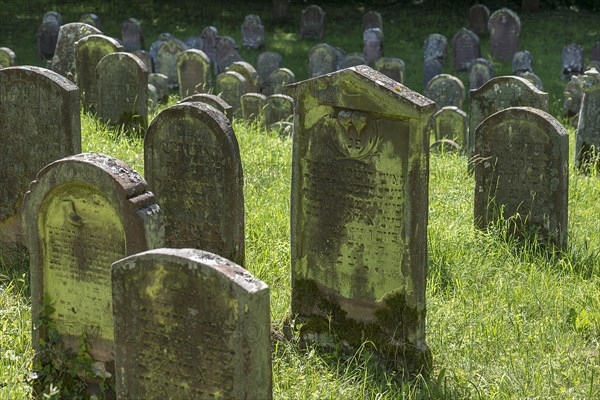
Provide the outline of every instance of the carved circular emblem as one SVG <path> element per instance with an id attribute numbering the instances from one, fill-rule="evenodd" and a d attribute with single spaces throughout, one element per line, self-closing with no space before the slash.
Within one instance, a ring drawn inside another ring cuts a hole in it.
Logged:
<path id="1" fill-rule="evenodd" d="M 335 146 L 345 157 L 360 160 L 364 159 L 374 152 L 381 139 L 377 133 L 373 123 L 369 124 L 368 118 L 367 114 L 355 111 L 349 111 L 345 110 L 340 112 L 335 116 L 329 116 L 324 122 L 324 126 L 332 139 Z"/>

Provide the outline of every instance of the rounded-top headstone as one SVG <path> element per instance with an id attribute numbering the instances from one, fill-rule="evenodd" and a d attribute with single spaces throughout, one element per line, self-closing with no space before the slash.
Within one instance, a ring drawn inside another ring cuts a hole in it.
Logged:
<path id="1" fill-rule="evenodd" d="M 121 32 L 123 43 L 125 50 L 131 52 L 145 48 L 144 47 L 144 38 L 142 30 L 141 22 L 134 18 L 130 18 L 122 23 L 121 28 Z"/>
<path id="2" fill-rule="evenodd" d="M 52 61 L 51 69 L 74 82 L 76 73 L 75 60 L 75 48 L 74 43 L 86 36 L 94 34 L 103 34 L 100 30 L 88 24 L 79 22 L 77 23 L 71 23 L 63 25 L 60 28 L 55 51 Z"/>
<path id="3" fill-rule="evenodd" d="M 488 22 L 488 28 L 490 32 L 491 53 L 493 58 L 502 61 L 510 61 L 515 53 L 519 50 L 519 39 L 521 28 L 521 24 L 520 19 L 515 12 L 507 8 L 502 8 L 492 13 Z"/>
<path id="4" fill-rule="evenodd" d="M 454 70 L 461 71 L 467 70 L 472 60 L 479 58 L 481 54 L 479 37 L 472 31 L 462 27 L 454 36 L 452 39 Z"/>
<path id="5" fill-rule="evenodd" d="M 42 60 L 51 60 L 54 54 L 60 28 L 63 22 L 61 15 L 55 11 L 49 11 L 44 16 L 41 24 L 38 29 L 37 34 L 38 54 Z"/>
<path id="6" fill-rule="evenodd" d="M 472 31 L 479 35 L 488 33 L 488 22 L 490 14 L 490 10 L 483 4 L 476 4 L 469 9 L 469 26 Z"/>
<path id="7" fill-rule="evenodd" d="M 436 103 L 438 109 L 448 106 L 454 106 L 462 109 L 462 104 L 465 97 L 465 89 L 461 80 L 454 76 L 447 74 L 440 74 L 433 77 L 427 84 L 424 91 L 424 95 L 436 102 Z"/>

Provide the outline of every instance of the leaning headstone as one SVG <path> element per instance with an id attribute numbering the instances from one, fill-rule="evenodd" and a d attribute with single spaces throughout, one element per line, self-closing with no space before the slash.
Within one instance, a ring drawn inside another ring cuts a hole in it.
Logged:
<path id="1" fill-rule="evenodd" d="M 208 92 L 212 87 L 212 81 L 211 64 L 209 58 L 203 51 L 195 49 L 189 49 L 180 53 L 177 60 L 179 90 L 181 99 L 198 92 Z"/>
<path id="2" fill-rule="evenodd" d="M 149 52 L 139 49 L 141 50 L 136 50 L 131 53 L 136 56 L 143 62 L 147 69 L 149 73 L 150 73 L 154 72 L 153 61 L 152 57 Z"/>
<path id="3" fill-rule="evenodd" d="M 304 323 L 301 336 L 327 342 L 329 329 L 351 346 L 360 346 L 366 339 L 373 342 L 385 365 L 417 371 L 430 364 L 431 356 L 425 338 L 425 292 L 427 257 L 426 251 L 428 208 L 428 120 L 436 108 L 432 101 L 366 66 L 357 66 L 286 87 L 296 102 L 291 210 L 292 313 L 298 322 Z"/>
<path id="4" fill-rule="evenodd" d="M 228 36 L 217 37 L 216 48 L 216 54 L 217 74 L 225 72 L 227 68 L 235 62 L 242 61 L 242 58 L 238 51 L 238 47 L 234 39 Z"/>
<path id="5" fill-rule="evenodd" d="M 469 77 L 469 89 L 472 90 L 480 88 L 481 86 L 494 77 L 494 73 L 493 64 L 489 60 L 482 58 L 478 58 L 470 62 L 468 71 Z"/>
<path id="6" fill-rule="evenodd" d="M 468 145 L 471 150 L 475 143 L 475 130 L 482 121 L 491 115 L 506 108 L 522 106 L 536 108 L 545 111 L 548 109 L 548 94 L 539 90 L 530 82 L 524 78 L 513 76 L 503 76 L 493 78 L 487 82 L 478 89 L 470 91 L 469 128 L 469 138 Z"/>
<path id="7" fill-rule="evenodd" d="M 242 41 L 242 47 L 250 49 L 257 49 L 264 46 L 264 26 L 262 25 L 260 17 L 258 15 L 250 14 L 245 17 L 241 29 L 243 38 Z"/>
<path id="8" fill-rule="evenodd" d="M 570 81 L 567 84 L 564 90 L 563 116 L 570 118 L 574 117 L 578 114 L 580 110 L 583 93 L 581 85 L 580 86 L 579 81 L 576 77 L 572 77 Z"/>
<path id="9" fill-rule="evenodd" d="M 479 58 L 481 54 L 479 37 L 473 32 L 465 28 L 461 28 L 454 36 L 452 40 L 453 54 L 453 63 L 455 71 L 467 71 L 472 60 Z"/>
<path id="10" fill-rule="evenodd" d="M 144 163 L 145 177 L 164 214 L 165 245 L 169 247 L 206 249 L 229 259 L 240 265 L 244 265 L 244 205 L 242 168 L 237 140 L 230 123 L 222 112 L 204 103 L 198 102 L 184 102 L 161 111 L 149 127 L 144 142 Z"/>
<path id="11" fill-rule="evenodd" d="M 474 166 L 475 182 L 474 217 L 476 226 L 483 229 L 501 219 L 508 221 L 508 235 L 520 235 L 533 229 L 537 230 L 537 236 L 543 242 L 548 242 L 564 249 L 567 243 L 568 187 L 568 134 L 565 128 L 551 115 L 541 110 L 527 107 L 512 107 L 500 111 L 485 119 L 476 129 L 475 157 L 480 160 Z"/>
<path id="12" fill-rule="evenodd" d="M 97 82 L 96 68 L 101 59 L 105 56 L 112 53 L 120 51 L 124 51 L 124 47 L 116 40 L 108 36 L 95 34 L 86 36 L 75 43 L 76 67 L 77 79 L 83 106 L 88 110 L 94 110 L 98 91 Z"/>
<path id="13" fill-rule="evenodd" d="M 310 5 L 303 10 L 301 16 L 300 39 L 320 39 L 324 37 L 325 23 L 325 13 L 318 5 Z"/>
<path id="14" fill-rule="evenodd" d="M 247 93 L 241 96 L 242 118 L 246 121 L 250 122 L 257 121 L 264 121 L 264 110 L 266 105 L 267 99 L 265 95 L 257 93 Z"/>
<path id="15" fill-rule="evenodd" d="M 524 78 L 531 82 L 538 90 L 543 91 L 544 87 L 543 83 L 538 75 L 534 73 L 529 71 L 524 71 L 526 72 L 520 72 L 516 75 Z"/>
<path id="16" fill-rule="evenodd" d="M 267 51 L 260 53 L 257 59 L 256 68 L 259 77 L 258 80 L 258 84 L 261 89 L 266 87 L 268 82 L 268 78 L 272 72 L 281 67 L 282 61 L 282 56 L 280 53 L 271 51 Z"/>
<path id="17" fill-rule="evenodd" d="M 5 47 L 0 47 L 0 64 L 4 68 L 8 67 L 15 66 L 16 62 L 16 56 L 14 52 L 14 51 L 9 48 Z"/>
<path id="18" fill-rule="evenodd" d="M 235 399 L 272 399 L 269 287 L 241 267 L 218 255 L 195 249 L 171 249 L 163 248 L 134 255 L 113 264 L 112 275 L 114 303 L 116 355 L 116 398 L 129 399 L 207 399 L 212 398 Z"/>
<path id="19" fill-rule="evenodd" d="M 178 75 L 177 60 L 180 54 L 186 50 L 187 50 L 187 46 L 182 42 L 174 38 L 171 38 L 162 43 L 158 49 L 154 64 L 155 66 L 155 72 L 164 74 L 169 78 L 169 87 L 176 87 L 178 83 Z"/>
<path id="20" fill-rule="evenodd" d="M 485 5 L 481 4 L 476 4 L 469 9 L 469 28 L 474 32 L 479 35 L 488 34 L 488 22 L 490 14 L 489 9 Z"/>
<path id="21" fill-rule="evenodd" d="M 575 153 L 575 167 L 583 167 L 586 162 L 597 162 L 600 146 L 600 73 L 595 69 L 591 69 L 576 78 L 583 92 L 576 134 Z M 590 153 L 595 151 L 595 155 Z M 592 155 L 595 159 L 591 159 Z"/>
<path id="22" fill-rule="evenodd" d="M 230 72 L 225 72 L 217 76 L 217 88 L 221 98 L 232 106 L 232 112 L 234 117 L 241 117 L 241 104 L 240 99 L 243 94 L 247 93 L 247 83 L 245 78 L 237 72 L 229 71 Z"/>
<path id="23" fill-rule="evenodd" d="M 356 52 L 351 52 L 353 53 L 347 53 L 344 57 L 339 66 L 339 69 L 342 69 L 354 66 L 363 65 L 367 65 L 368 63 L 364 54 Z"/>
<path id="24" fill-rule="evenodd" d="M 216 60 L 217 62 L 216 50 L 217 38 L 219 37 L 217 28 L 213 26 L 208 26 L 203 29 L 201 33 L 201 38 L 203 42 L 203 46 L 201 50 L 207 55 L 213 64 L 213 68 L 216 72 Z"/>
<path id="25" fill-rule="evenodd" d="M 153 85 L 156 89 L 159 101 L 162 103 L 166 103 L 169 97 L 168 78 L 166 75 L 158 73 L 149 73 L 148 76 L 148 83 Z"/>
<path id="26" fill-rule="evenodd" d="M 600 62 L 600 42 L 598 42 L 592 47 L 591 52 L 591 60 Z"/>
<path id="27" fill-rule="evenodd" d="M 267 97 L 264 114 L 265 124 L 267 127 L 277 122 L 290 122 L 293 120 L 294 112 L 294 101 L 292 97 L 282 94 L 275 94 Z"/>
<path id="28" fill-rule="evenodd" d="M 382 17 L 380 13 L 376 11 L 369 11 L 363 15 L 362 19 L 363 27 L 363 31 L 373 28 L 377 28 L 383 32 L 383 24 Z"/>
<path id="29" fill-rule="evenodd" d="M 138 50 L 144 49 L 144 38 L 142 30 L 141 22 L 134 18 L 130 18 L 122 23 L 121 28 L 121 33 L 122 37 L 123 45 L 126 51 L 132 52 Z"/>
<path id="30" fill-rule="evenodd" d="M 492 13 L 488 22 L 488 28 L 490 32 L 491 54 L 493 58 L 502 61 L 510 61 L 515 53 L 520 50 L 519 39 L 521 28 L 520 20 L 517 14 L 513 11 L 507 8 L 502 8 Z"/>
<path id="31" fill-rule="evenodd" d="M 430 80 L 424 90 L 423 94 L 436 103 L 438 109 L 449 106 L 454 106 L 461 109 L 465 96 L 465 89 L 461 80 L 454 76 L 447 74 L 439 74 Z"/>
<path id="32" fill-rule="evenodd" d="M 448 43 L 447 38 L 443 35 L 437 33 L 433 33 L 428 36 L 424 43 L 424 59 L 425 61 L 433 59 L 437 59 L 442 63 L 445 58 L 447 53 Z"/>
<path id="33" fill-rule="evenodd" d="M 465 147 L 468 140 L 467 133 L 467 116 L 464 111 L 454 106 L 446 106 L 437 111 L 432 117 L 432 123 L 436 140 L 449 139 L 459 144 L 460 147 Z"/>
<path id="34" fill-rule="evenodd" d="M 405 65 L 404 61 L 398 58 L 388 57 L 383 57 L 374 61 L 374 69 L 399 83 L 404 83 Z"/>
<path id="35" fill-rule="evenodd" d="M 340 60 L 336 51 L 331 45 L 323 43 L 314 46 L 308 51 L 309 65 L 309 77 L 315 77 L 333 72 L 337 70 L 337 66 Z"/>
<path id="36" fill-rule="evenodd" d="M 584 72 L 583 69 L 584 65 L 583 58 L 584 60 L 583 50 L 582 46 L 578 44 L 570 44 L 563 47 L 562 52 L 562 62 L 561 79 L 570 79 L 574 75 L 580 75 Z"/>
<path id="37" fill-rule="evenodd" d="M 33 321 L 48 318 L 62 340 L 62 345 L 77 354 L 83 334 L 89 346 L 88 350 L 99 371 L 106 371 L 114 385 L 114 328 L 111 281 L 111 264 L 129 255 L 163 246 L 164 233 L 161 222 L 161 213 L 152 193 L 147 191 L 145 182 L 139 174 L 121 161 L 105 155 L 93 153 L 83 153 L 56 161 L 44 167 L 35 177 L 24 199 L 22 219 L 26 243 L 30 253 L 31 307 Z M 47 328 L 42 325 L 32 330 L 32 343 L 35 350 L 50 342 Z M 44 315 L 47 304 L 55 309 L 50 315 Z"/>
<path id="38" fill-rule="evenodd" d="M 533 60 L 530 52 L 526 50 L 522 51 L 519 51 L 514 54 L 512 60 L 512 73 L 517 74 L 521 72 L 532 72 L 533 70 L 532 66 Z"/>
<path id="39" fill-rule="evenodd" d="M 70 23 L 61 26 L 59 32 L 54 55 L 52 60 L 51 69 L 75 83 L 76 82 L 75 55 L 75 42 L 89 35 L 96 34 L 102 34 L 102 32 L 93 26 L 83 23 Z"/>
<path id="40" fill-rule="evenodd" d="M 212 94 L 202 93 L 198 93 L 181 100 L 179 104 L 187 102 L 201 102 L 209 105 L 215 108 L 224 114 L 228 119 L 231 123 L 233 116 L 233 110 L 231 105 L 230 105 L 224 100 L 222 98 Z"/>
<path id="41" fill-rule="evenodd" d="M 267 91 L 265 94 L 269 95 L 274 94 L 283 94 L 283 87 L 288 84 L 296 82 L 295 76 L 293 72 L 287 68 L 279 68 L 269 75 Z"/>
<path id="42" fill-rule="evenodd" d="M 424 60 L 423 73 L 423 88 L 425 88 L 430 80 L 434 77 L 438 75 L 442 74 L 442 66 L 440 60 L 436 58 Z"/>
<path id="43" fill-rule="evenodd" d="M 99 16 L 93 13 L 87 13 L 85 14 L 84 14 L 80 17 L 79 22 L 88 24 L 100 30 L 102 30 L 102 25 L 101 20 Z"/>
<path id="44" fill-rule="evenodd" d="M 97 81 L 98 93 L 96 107 L 98 118 L 108 124 L 119 126 L 123 125 L 129 128 L 134 127 L 145 130 L 148 123 L 148 93 L 147 89 L 148 81 L 148 71 L 139 58 L 129 53 L 121 52 L 115 52 L 104 57 L 97 66 Z"/>
<path id="45" fill-rule="evenodd" d="M 365 55 L 367 62 L 370 63 L 381 57 L 383 52 L 383 32 L 378 28 L 368 28 L 363 33 L 363 51 Z"/>
<path id="46" fill-rule="evenodd" d="M 291 18 L 291 0 L 272 0 L 272 4 L 271 11 L 272 21 L 276 23 L 281 23 L 289 21 Z"/>
<path id="47" fill-rule="evenodd" d="M 60 13 L 54 11 L 50 11 L 44 14 L 42 22 L 38 29 L 37 34 L 38 54 L 42 60 L 50 60 L 53 58 L 60 28 L 63 22 Z"/>
<path id="48" fill-rule="evenodd" d="M 72 82 L 52 71 L 43 68 L 27 66 L 0 69 L 0 136 L 3 142 L 0 163 L 0 244 L 23 244 L 21 221 L 22 200 L 30 182 L 34 179 L 36 173 L 47 164 L 60 158 L 81 152 L 80 104 L 79 89 Z"/>
<path id="49" fill-rule="evenodd" d="M 250 63 L 243 61 L 237 61 L 232 64 L 226 68 L 226 71 L 233 71 L 239 73 L 246 78 L 247 84 L 247 91 L 250 93 L 255 93 L 259 92 L 258 84 L 259 76 L 257 70 Z"/>

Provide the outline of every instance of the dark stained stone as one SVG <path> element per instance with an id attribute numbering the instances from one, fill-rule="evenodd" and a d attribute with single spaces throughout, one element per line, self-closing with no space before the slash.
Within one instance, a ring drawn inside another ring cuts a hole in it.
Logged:
<path id="1" fill-rule="evenodd" d="M 448 106 L 454 106 L 461 109 L 465 96 L 465 89 L 461 80 L 454 76 L 447 74 L 439 74 L 432 78 L 427 84 L 424 90 L 423 94 L 435 102 L 438 109 Z"/>
<path id="2" fill-rule="evenodd" d="M 363 51 L 365 55 L 367 62 L 370 63 L 381 57 L 383 54 L 383 32 L 378 28 L 368 28 L 363 33 Z"/>
<path id="3" fill-rule="evenodd" d="M 241 96 L 242 118 L 247 121 L 251 122 L 255 121 L 264 122 L 264 111 L 266 104 L 267 100 L 267 96 L 257 93 L 247 93 Z"/>
<path id="4" fill-rule="evenodd" d="M 303 10 L 301 16 L 300 39 L 321 39 L 324 37 L 325 27 L 325 13 L 318 5 L 310 5 Z"/>
<path id="5" fill-rule="evenodd" d="M 242 44 L 244 48 L 252 49 L 256 49 L 260 48 L 264 46 L 264 33 L 265 29 L 261 22 L 261 18 L 257 15 L 252 14 L 245 16 L 241 29 L 243 37 Z"/>
<path id="6" fill-rule="evenodd" d="M 480 88 L 481 86 L 494 77 L 494 73 L 493 64 L 488 60 L 484 58 L 478 58 L 471 61 L 468 71 L 469 75 L 469 89 L 472 90 Z"/>
<path id="7" fill-rule="evenodd" d="M 481 54 L 479 37 L 473 32 L 465 28 L 461 28 L 454 36 L 452 40 L 454 69 L 457 71 L 467 71 L 472 60 L 479 58 Z"/>
<path id="8" fill-rule="evenodd" d="M 488 23 L 490 12 L 488 8 L 483 4 L 476 4 L 469 9 L 469 26 L 472 31 L 479 35 L 488 34 Z"/>
<path id="9" fill-rule="evenodd" d="M 76 75 L 75 58 L 75 42 L 91 34 L 102 34 L 102 32 L 93 26 L 83 23 L 70 23 L 61 26 L 59 32 L 55 50 L 51 65 L 51 69 L 75 83 L 76 82 L 75 75 Z"/>
<path id="10" fill-rule="evenodd" d="M 227 68 L 235 62 L 242 61 L 242 58 L 238 51 L 238 47 L 234 39 L 228 36 L 217 37 L 216 48 L 216 52 L 217 74 L 225 72 Z"/>
<path id="11" fill-rule="evenodd" d="M 591 52 L 591 60 L 600 62 L 600 42 L 598 42 L 592 47 Z"/>
<path id="12" fill-rule="evenodd" d="M 212 94 L 202 93 L 198 93 L 181 100 L 179 103 L 192 102 L 201 102 L 209 105 L 215 108 L 224 114 L 228 119 L 231 123 L 233 117 L 233 113 L 232 106 L 230 105 L 222 98 Z"/>
<path id="13" fill-rule="evenodd" d="M 53 58 L 60 28 L 63 22 L 60 13 L 54 11 L 50 11 L 45 14 L 37 32 L 37 37 L 38 55 L 43 60 L 50 60 Z"/>
<path id="14" fill-rule="evenodd" d="M 530 52 L 526 50 L 522 51 L 519 51 L 514 54 L 512 60 L 512 70 L 513 74 L 517 74 L 521 72 L 532 72 L 533 70 L 532 63 L 533 65 L 533 59 Z"/>
<path id="15" fill-rule="evenodd" d="M 288 22 L 291 18 L 291 0 L 272 0 L 272 9 L 271 7 L 272 14 L 271 14 L 273 22 L 277 23 Z"/>
<path id="16" fill-rule="evenodd" d="M 265 118 L 265 125 L 270 126 L 277 122 L 288 122 L 292 121 L 294 114 L 294 101 L 292 97 L 282 94 L 275 94 L 267 97 L 264 114 Z"/>
<path id="17" fill-rule="evenodd" d="M 126 51 L 133 52 L 144 48 L 144 37 L 142 29 L 141 22 L 134 18 L 130 18 L 122 23 L 121 28 L 121 34 L 124 47 Z"/>
<path id="18" fill-rule="evenodd" d="M 379 28 L 383 33 L 383 24 L 382 17 L 380 13 L 376 11 L 369 11 L 363 15 L 362 19 L 363 27 L 363 31 L 368 29 L 375 28 Z"/>
<path id="19" fill-rule="evenodd" d="M 212 87 L 212 79 L 211 64 L 209 58 L 203 51 L 196 49 L 189 49 L 180 53 L 177 60 L 179 90 L 181 99 L 195 93 L 199 93 L 208 92 Z"/>
<path id="20" fill-rule="evenodd" d="M 583 74 L 584 62 L 583 63 L 584 58 L 583 49 L 581 45 L 577 44 L 570 44 L 563 47 L 562 52 L 562 62 L 561 79 L 570 79 L 574 75 L 579 75 Z"/>
<path id="21" fill-rule="evenodd" d="M 424 60 L 423 75 L 423 87 L 425 88 L 430 80 L 434 77 L 438 75 L 442 74 L 442 66 L 440 60 L 436 58 L 432 58 Z"/>
<path id="22" fill-rule="evenodd" d="M 240 99 L 243 94 L 247 93 L 247 81 L 242 75 L 236 72 L 231 71 L 225 72 L 217 76 L 217 89 L 220 95 L 232 108 L 233 117 L 241 117 L 241 104 Z"/>
<path id="23" fill-rule="evenodd" d="M 517 14 L 513 11 L 507 8 L 502 8 L 492 13 L 488 22 L 488 28 L 490 32 L 491 54 L 493 58 L 502 61 L 510 61 L 515 53 L 520 50 L 519 39 L 521 28 L 520 20 Z"/>

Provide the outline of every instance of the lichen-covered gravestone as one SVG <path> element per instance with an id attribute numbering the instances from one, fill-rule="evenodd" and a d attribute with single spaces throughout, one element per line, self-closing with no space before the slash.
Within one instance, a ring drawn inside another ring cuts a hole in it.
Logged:
<path id="1" fill-rule="evenodd" d="M 63 23 L 62 16 L 57 11 L 50 11 L 43 15 L 42 22 L 37 31 L 37 38 L 38 54 L 42 60 L 50 60 L 53 58 L 60 28 Z"/>
<path id="2" fill-rule="evenodd" d="M 186 102 L 165 109 L 156 117 L 148 129 L 144 144 L 144 168 L 149 187 L 155 195 L 164 213 L 165 239 L 166 246 L 180 248 L 198 248 L 213 252 L 240 264 L 244 265 L 244 208 L 242 168 L 237 140 L 230 123 L 222 112 L 204 103 L 196 102 Z"/>
<path id="3" fill-rule="evenodd" d="M 464 148 L 467 142 L 467 116 L 464 111 L 454 106 L 446 106 L 437 111 L 432 117 L 432 123 L 436 140 L 441 140 L 445 138 L 450 139 L 458 144 L 462 148 Z"/>
<path id="4" fill-rule="evenodd" d="M 363 33 L 363 51 L 365 55 L 367 62 L 370 63 L 381 57 L 383 53 L 383 32 L 378 28 L 368 28 Z"/>
<path id="5" fill-rule="evenodd" d="M 233 71 L 239 73 L 246 78 L 247 84 L 247 92 L 252 93 L 259 93 L 258 85 L 258 81 L 259 77 L 257 70 L 250 63 L 243 61 L 237 61 L 232 64 L 226 68 L 226 71 Z"/>
<path id="6" fill-rule="evenodd" d="M 478 58 L 470 62 L 468 71 L 469 75 L 469 89 L 472 90 L 480 88 L 481 86 L 494 77 L 494 73 L 493 64 L 489 60 L 482 58 Z"/>
<path id="7" fill-rule="evenodd" d="M 289 122 L 293 119 L 294 113 L 294 101 L 292 97 L 281 94 L 275 94 L 267 97 L 264 114 L 265 116 L 265 125 L 270 126 L 277 122 Z"/>
<path id="8" fill-rule="evenodd" d="M 0 137 L 2 137 L 2 154 L 0 161 L 0 244 L 5 243 L 9 248 L 13 244 L 22 244 L 21 217 L 22 199 L 30 183 L 41 168 L 55 160 L 81 152 L 80 104 L 79 89 L 69 80 L 50 70 L 30 66 L 26 67 L 8 67 L 0 70 Z"/>
<path id="9" fill-rule="evenodd" d="M 269 287 L 246 270 L 226 259 L 211 253 L 195 249 L 173 249 L 163 248 L 134 255 L 114 263 L 112 273 L 114 303 L 116 352 L 116 392 L 119 399 L 253 399 L 270 400 L 272 396 Z"/>
<path id="10" fill-rule="evenodd" d="M 441 63 L 445 58 L 447 53 L 448 43 L 447 39 L 443 34 L 434 33 L 429 35 L 426 39 L 424 43 L 424 60 L 438 59 Z"/>
<path id="11" fill-rule="evenodd" d="M 447 106 L 453 106 L 461 108 L 465 97 L 465 89 L 461 80 L 454 76 L 447 74 L 439 74 L 431 79 L 427 84 L 423 93 L 427 97 L 436 102 L 437 108 L 440 109 Z"/>
<path id="12" fill-rule="evenodd" d="M 508 233 L 519 235 L 531 229 L 538 230 L 537 234 L 540 241 L 552 243 L 565 250 L 567 243 L 568 188 L 568 135 L 566 129 L 551 115 L 541 110 L 527 107 L 512 107 L 499 111 L 486 119 L 477 127 L 474 156 L 480 160 L 474 166 L 475 176 L 474 216 L 476 225 L 483 229 L 501 218 L 508 221 Z"/>
<path id="13" fill-rule="evenodd" d="M 238 46 L 233 38 L 227 36 L 217 37 L 216 46 L 216 54 L 217 74 L 225 72 L 229 66 L 238 61 L 242 61 L 242 58 L 238 50 Z"/>
<path id="14" fill-rule="evenodd" d="M 520 20 L 517 14 L 513 11 L 507 8 L 502 8 L 493 12 L 490 17 L 488 23 L 490 34 L 491 54 L 493 58 L 502 61 L 511 61 L 515 52 L 519 51 L 519 39 L 521 28 Z"/>
<path id="15" fill-rule="evenodd" d="M 63 346 L 78 353 L 80 338 L 84 335 L 90 347 L 89 352 L 95 362 L 104 363 L 102 368 L 114 376 L 114 328 L 112 307 L 111 264 L 129 255 L 163 246 L 164 232 L 162 228 L 160 208 L 156 205 L 152 193 L 146 190 L 146 183 L 139 174 L 120 161 L 108 156 L 94 153 L 84 153 L 58 160 L 46 166 L 38 173 L 25 196 L 22 219 L 26 241 L 30 254 L 33 332 L 33 348 L 40 351 L 49 341 L 47 327 L 36 325 L 40 318 L 48 318 L 62 339 Z M 55 309 L 50 315 L 46 315 L 46 304 Z"/>
<path id="16" fill-rule="evenodd" d="M 398 58 L 388 57 L 383 57 L 378 59 L 374 63 L 374 69 L 394 80 L 399 83 L 404 83 L 405 65 L 404 61 Z"/>
<path id="17" fill-rule="evenodd" d="M 241 74 L 232 71 L 228 71 L 217 76 L 217 87 L 221 97 L 232 107 L 232 112 L 234 117 L 241 117 L 241 104 L 240 99 L 243 94 L 247 93 L 247 81 Z"/>
<path id="18" fill-rule="evenodd" d="M 562 52 L 562 62 L 561 79 L 570 79 L 574 75 L 581 75 L 584 71 L 584 58 L 583 49 L 581 45 L 577 44 L 570 44 L 563 47 Z"/>
<path id="19" fill-rule="evenodd" d="M 212 76 L 210 59 L 203 51 L 196 49 L 189 49 L 180 53 L 177 60 L 178 78 L 180 97 L 183 98 L 198 92 L 208 92 L 212 87 Z"/>
<path id="20" fill-rule="evenodd" d="M 337 70 L 337 66 L 340 60 L 338 57 L 339 55 L 334 47 L 325 43 L 314 45 L 308 52 L 309 64 L 309 77 L 316 77 L 333 72 Z"/>
<path id="21" fill-rule="evenodd" d="M 479 37 L 473 32 L 465 28 L 461 28 L 454 36 L 452 39 L 454 69 L 458 71 L 463 71 L 467 70 L 472 60 L 479 58 L 481 54 Z"/>
<path id="22" fill-rule="evenodd" d="M 488 22 L 490 14 L 489 10 L 486 5 L 480 4 L 476 4 L 469 9 L 469 26 L 472 31 L 479 35 L 488 34 Z"/>
<path id="23" fill-rule="evenodd" d="M 512 60 L 512 70 L 513 74 L 529 71 L 529 72 L 533 71 L 532 65 L 533 61 L 532 55 L 529 51 L 525 50 L 523 51 L 519 51 L 514 54 Z"/>
<path id="24" fill-rule="evenodd" d="M 231 123 L 233 116 L 233 110 L 231 105 L 230 105 L 222 98 L 212 94 L 202 93 L 198 93 L 191 96 L 189 96 L 181 100 L 179 103 L 192 102 L 200 102 L 205 103 L 215 108 L 224 114 L 228 119 Z"/>
<path id="25" fill-rule="evenodd" d="M 241 29 L 243 37 L 242 44 L 244 48 L 253 49 L 257 49 L 264 46 L 264 26 L 262 25 L 260 17 L 257 15 L 251 14 L 245 16 Z"/>
<path id="26" fill-rule="evenodd" d="M 291 212 L 292 312 L 303 325 L 303 338 L 325 337 L 332 328 L 338 337 L 354 347 L 368 339 L 374 343 L 384 363 L 390 366 L 418 370 L 431 362 L 431 355 L 425 340 L 425 293 L 427 254 L 428 186 L 428 152 L 429 146 L 428 121 L 436 107 L 432 101 L 366 66 L 358 66 L 287 86 L 288 93 L 294 98 L 296 106 L 293 144 Z"/>
<path id="27" fill-rule="evenodd" d="M 179 54 L 188 49 L 187 46 L 182 42 L 174 38 L 170 38 L 159 46 L 156 57 L 154 61 L 155 68 L 155 72 L 165 74 L 169 79 L 169 87 L 176 87 L 178 83 L 178 73 L 177 62 Z"/>
<path id="28" fill-rule="evenodd" d="M 104 57 L 97 66 L 97 79 L 98 94 L 96 107 L 98 117 L 106 123 L 114 125 L 124 125 L 128 127 L 137 127 L 145 130 L 148 122 L 148 112 L 147 108 L 148 96 L 147 88 L 148 82 L 148 72 L 142 61 L 137 57 L 129 53 L 121 52 L 115 52 Z"/>
<path id="29" fill-rule="evenodd" d="M 577 82 L 579 83 L 583 93 L 581 104 L 579 118 L 576 133 L 575 156 L 575 167 L 582 167 L 585 162 L 597 162 L 600 146 L 600 73 L 595 69 L 590 69 L 583 75 L 577 76 Z M 596 154 L 590 154 L 593 150 Z"/>
<path id="30" fill-rule="evenodd" d="M 242 115 L 243 119 L 249 122 L 257 121 L 264 122 L 264 111 L 266 104 L 267 100 L 267 96 L 257 93 L 247 93 L 243 95 L 242 94 L 241 99 Z"/>
<path id="31" fill-rule="evenodd" d="M 310 5 L 303 10 L 301 16 L 300 39 L 320 39 L 324 37 L 325 21 L 325 13 L 318 5 Z"/>
<path id="32" fill-rule="evenodd" d="M 144 49 L 144 36 L 142 30 L 141 22 L 134 18 L 130 18 L 122 23 L 121 28 L 121 33 L 122 37 L 123 45 L 126 51 L 132 52 L 138 50 Z"/>
<path id="33" fill-rule="evenodd" d="M 51 69 L 75 83 L 76 83 L 75 50 L 75 42 L 83 38 L 88 35 L 95 34 L 103 34 L 100 30 L 88 24 L 75 22 L 63 25 L 60 28 L 52 61 Z"/>

